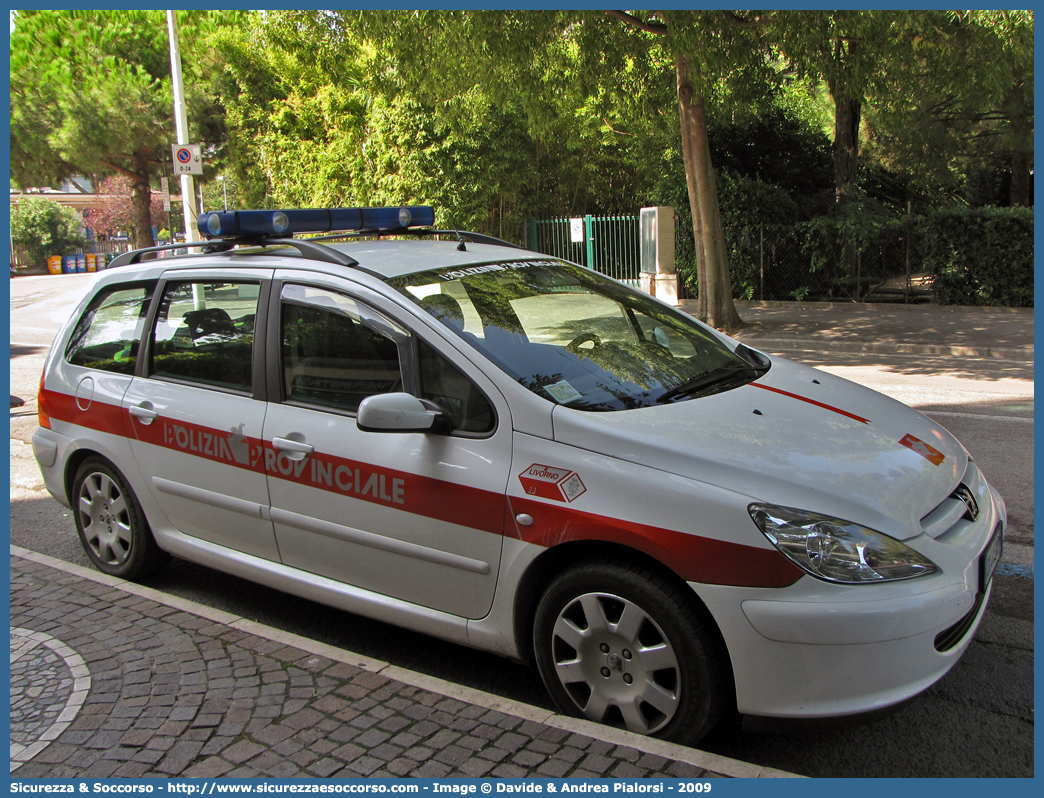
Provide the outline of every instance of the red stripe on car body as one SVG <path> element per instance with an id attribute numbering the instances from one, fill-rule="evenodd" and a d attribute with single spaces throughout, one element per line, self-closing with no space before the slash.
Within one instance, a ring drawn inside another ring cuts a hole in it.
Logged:
<path id="1" fill-rule="evenodd" d="M 589 513 L 558 503 L 547 503 L 486 490 L 317 452 L 298 462 L 261 439 L 243 437 L 250 458 L 238 460 L 228 439 L 235 431 L 222 431 L 160 417 L 147 425 L 133 422 L 129 412 L 111 404 L 93 401 L 86 412 L 77 407 L 73 397 L 48 390 L 47 400 L 53 418 L 95 430 L 134 438 L 132 428 L 142 442 L 258 472 L 279 479 L 368 501 L 418 515 L 495 534 L 515 534 L 514 513 L 526 512 L 537 521 L 530 527 L 521 527 L 521 540 L 545 548 L 576 541 L 603 541 L 621 544 L 643 552 L 668 566 L 689 582 L 753 587 L 786 587 L 797 581 L 804 573 L 777 551 L 698 536 L 690 533 Z"/>
<path id="2" fill-rule="evenodd" d="M 265 442 L 265 459 L 270 477 L 390 507 L 426 517 L 496 534 L 503 534 L 505 526 L 505 496 L 482 489 L 341 457 L 317 451 L 300 461 L 295 461 Z"/>
<path id="3" fill-rule="evenodd" d="M 687 581 L 711 584 L 754 587 L 785 587 L 795 583 L 804 573 L 775 549 L 761 548 L 703 537 L 698 535 L 585 512 L 559 504 L 547 504 L 526 498 L 511 496 L 510 501 L 514 512 L 527 514 L 534 518 L 534 525 L 519 528 L 522 540 L 548 549 L 566 542 L 591 540 L 618 543 L 643 552 L 665 564 Z"/>
<path id="4" fill-rule="evenodd" d="M 870 424 L 869 420 L 849 412 L 827 404 L 793 393 L 752 381 L 751 386 L 766 390 L 805 402 L 855 420 L 864 424 Z"/>
<path id="5" fill-rule="evenodd" d="M 50 418 L 85 427 L 100 432 L 127 437 L 132 436 L 128 423 L 129 414 L 118 406 L 103 402 L 95 401 L 88 402 L 86 408 L 79 407 L 76 398 L 70 395 L 46 389 L 40 391 L 44 396 Z"/>

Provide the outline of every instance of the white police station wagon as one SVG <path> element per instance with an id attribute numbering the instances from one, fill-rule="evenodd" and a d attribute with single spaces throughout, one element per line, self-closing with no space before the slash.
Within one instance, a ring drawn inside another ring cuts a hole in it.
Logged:
<path id="1" fill-rule="evenodd" d="M 933 421 L 897 402 L 836 377 L 752 350 L 663 303 L 582 267 L 478 235 L 433 231 L 430 207 L 406 208 L 215 212 L 200 216 L 203 254 L 157 259 L 152 249 L 122 255 L 97 281 L 52 346 L 42 380 L 34 451 L 51 494 L 71 508 L 85 550 L 101 571 L 131 580 L 146 577 L 174 555 L 346 610 L 536 664 L 558 707 L 570 714 L 691 745 L 729 709 L 752 723 L 856 715 L 894 706 L 943 677 L 967 648 L 985 609 L 1006 523 L 1006 508 L 960 443 Z M 358 231 L 319 241 L 293 237 L 295 232 Z"/>

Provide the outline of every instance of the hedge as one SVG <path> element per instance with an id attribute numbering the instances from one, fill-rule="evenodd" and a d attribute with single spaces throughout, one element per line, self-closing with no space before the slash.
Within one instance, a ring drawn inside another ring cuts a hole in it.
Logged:
<path id="1" fill-rule="evenodd" d="M 749 179 L 727 177 L 721 205 L 735 298 L 838 300 L 861 298 L 889 279 L 903 276 L 906 270 L 907 240 L 912 241 L 911 268 L 916 273 L 931 275 L 935 304 L 1029 307 L 1034 305 L 1033 239 L 1034 209 L 989 207 L 934 210 L 922 216 L 893 218 L 870 202 L 854 206 L 846 213 L 838 211 L 805 221 L 792 221 L 793 206 L 782 193 Z M 844 257 L 845 242 L 854 240 L 860 253 L 858 282 L 853 259 Z M 684 269 L 695 297 L 694 267 Z M 764 262 L 764 279 L 760 273 L 760 262 Z"/>
<path id="2" fill-rule="evenodd" d="M 933 275 L 934 302 L 944 304 L 1032 307 L 1034 302 L 1033 245 L 1033 208 L 1004 208 L 986 207 L 960 210 L 942 209 L 931 212 L 918 222 L 915 239 L 924 269 Z"/>

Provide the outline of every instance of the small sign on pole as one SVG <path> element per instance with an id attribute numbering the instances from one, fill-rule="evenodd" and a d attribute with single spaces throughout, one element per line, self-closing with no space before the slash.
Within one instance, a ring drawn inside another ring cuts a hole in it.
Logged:
<path id="1" fill-rule="evenodd" d="M 570 239 L 572 243 L 581 243 L 584 241 L 583 218 L 570 218 Z"/>
<path id="2" fill-rule="evenodd" d="M 203 175 L 200 144 L 188 144 L 180 145 L 176 144 L 172 146 L 173 158 L 173 167 L 175 175 Z"/>
<path id="3" fill-rule="evenodd" d="M 167 177 L 163 176 L 160 179 L 163 203 L 163 210 L 169 212 L 171 208 L 169 186 Z"/>

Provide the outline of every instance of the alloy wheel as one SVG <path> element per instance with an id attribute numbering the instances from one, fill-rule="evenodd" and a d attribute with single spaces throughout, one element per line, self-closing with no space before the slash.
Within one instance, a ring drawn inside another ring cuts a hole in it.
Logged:
<path id="1" fill-rule="evenodd" d="M 78 506 L 84 540 L 99 561 L 114 566 L 122 565 L 131 554 L 133 534 L 130 511 L 125 498 L 116 482 L 107 473 L 93 472 L 83 481 L 79 495 Z"/>
<path id="2" fill-rule="evenodd" d="M 640 734 L 654 734 L 669 723 L 679 709 L 681 676 L 677 655 L 660 626 L 636 603 L 610 593 L 586 593 L 566 604 L 554 622 L 552 646 L 555 673 L 565 690 L 582 714 L 593 721 L 619 726 Z"/>

